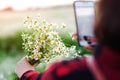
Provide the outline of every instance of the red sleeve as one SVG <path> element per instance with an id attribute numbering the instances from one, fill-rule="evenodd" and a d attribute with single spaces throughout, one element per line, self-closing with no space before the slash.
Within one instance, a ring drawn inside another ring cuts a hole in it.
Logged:
<path id="1" fill-rule="evenodd" d="M 76 71 L 81 70 L 84 68 L 86 68 L 85 61 L 84 60 L 76 59 L 72 59 L 74 60 L 67 61 L 63 61 L 52 64 L 49 68 L 42 73 L 41 73 L 34 71 L 28 71 L 25 73 L 23 75 L 21 79 L 22 80 L 57 80 L 63 78 L 63 77 L 72 73 Z M 66 79 L 61 79 L 64 80 Z"/>
<path id="2" fill-rule="evenodd" d="M 60 64 L 59 62 L 56 63 L 52 64 L 47 70 L 42 73 L 40 73 L 36 71 L 31 70 L 24 73 L 21 78 L 20 80 L 53 80 L 54 76 L 52 75 L 55 75 L 50 72 L 54 71 L 57 66 L 57 64 L 61 65 Z M 42 79 L 42 77 L 43 77 L 43 78 Z"/>
<path id="3" fill-rule="evenodd" d="M 39 72 L 31 70 L 26 72 L 22 75 L 22 76 L 20 80 L 34 80 L 39 76 Z"/>

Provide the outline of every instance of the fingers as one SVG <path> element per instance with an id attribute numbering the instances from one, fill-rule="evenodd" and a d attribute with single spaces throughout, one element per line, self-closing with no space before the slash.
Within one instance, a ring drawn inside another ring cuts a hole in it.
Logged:
<path id="1" fill-rule="evenodd" d="M 25 57 L 24 57 L 19 61 L 22 61 L 27 62 L 27 58 Z"/>
<path id="2" fill-rule="evenodd" d="M 34 63 L 36 64 L 32 65 L 33 67 L 37 67 L 39 63 Z"/>
<path id="3" fill-rule="evenodd" d="M 92 37 L 91 40 L 93 42 L 97 42 L 97 39 L 94 37 Z"/>
<path id="4" fill-rule="evenodd" d="M 83 47 L 88 50 L 93 50 L 93 47 L 89 45 Z"/>
<path id="5" fill-rule="evenodd" d="M 27 71 L 32 70 L 34 70 L 34 67 L 30 65 L 27 61 L 26 57 L 23 57 L 17 64 L 15 70 L 16 75 L 17 74 L 19 78 Z"/>
<path id="6" fill-rule="evenodd" d="M 73 33 L 72 36 L 76 41 L 78 41 L 78 37 L 77 33 Z"/>

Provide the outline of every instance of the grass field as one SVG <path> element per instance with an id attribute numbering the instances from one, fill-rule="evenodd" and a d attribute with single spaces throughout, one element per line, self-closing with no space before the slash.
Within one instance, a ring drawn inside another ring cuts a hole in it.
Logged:
<path id="1" fill-rule="evenodd" d="M 4 12 L 0 12 L 0 80 L 17 80 L 16 75 L 14 73 L 14 69 L 17 62 L 17 61 L 25 55 L 23 49 L 22 51 L 22 46 L 21 31 L 24 30 L 23 25 L 23 19 L 27 16 L 37 16 L 37 14 L 39 14 L 44 18 L 50 22 L 60 24 L 63 22 L 67 25 L 67 28 L 64 30 L 63 30 L 60 32 L 62 36 L 63 41 L 66 45 L 66 46 L 70 47 L 72 45 L 76 45 L 77 47 L 77 49 L 82 49 L 82 51 L 81 56 L 84 53 L 91 53 L 83 49 L 78 46 L 77 42 L 73 41 L 72 40 L 68 34 L 72 32 L 76 32 L 75 22 L 74 15 L 73 7 L 71 6 L 68 7 L 62 7 L 46 9 L 35 10 L 25 11 L 20 11 Z M 42 71 L 44 69 L 44 65 L 38 67 L 37 70 Z M 64 33 L 64 37 L 63 35 Z"/>

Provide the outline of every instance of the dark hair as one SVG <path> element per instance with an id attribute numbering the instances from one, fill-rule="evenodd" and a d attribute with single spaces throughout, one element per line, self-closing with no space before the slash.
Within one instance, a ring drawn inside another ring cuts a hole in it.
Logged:
<path id="1" fill-rule="evenodd" d="M 98 3 L 99 14 L 98 18 L 99 18 L 95 25 L 95 35 L 99 42 L 103 42 L 104 44 L 109 46 L 110 47 L 119 51 L 120 51 L 120 0 L 100 0 L 99 5 Z"/>

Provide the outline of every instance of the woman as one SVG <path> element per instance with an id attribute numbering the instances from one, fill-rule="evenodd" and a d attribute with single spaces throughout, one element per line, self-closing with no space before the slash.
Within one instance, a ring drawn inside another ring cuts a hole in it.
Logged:
<path id="1" fill-rule="evenodd" d="M 16 74 L 22 79 L 20 80 L 120 80 L 120 42 L 120 20 L 120 0 L 100 0 L 98 7 L 99 11 L 99 20 L 96 22 L 95 27 L 95 36 L 97 40 L 98 45 L 95 47 L 94 52 L 94 56 L 89 58 L 84 57 L 80 58 L 78 58 L 68 61 L 63 61 L 55 63 L 50 67 L 42 73 L 40 73 L 34 70 L 34 66 L 29 65 L 25 58 L 24 58 L 18 62 L 18 63 L 15 70 Z"/>

